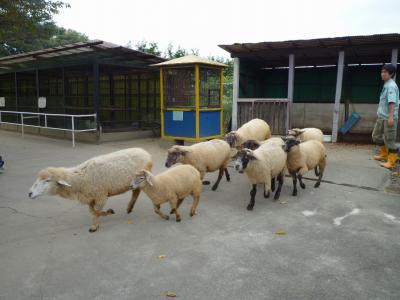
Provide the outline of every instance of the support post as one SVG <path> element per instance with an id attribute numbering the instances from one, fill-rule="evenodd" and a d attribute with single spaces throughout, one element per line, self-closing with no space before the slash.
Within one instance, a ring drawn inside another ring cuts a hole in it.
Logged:
<path id="1" fill-rule="evenodd" d="M 101 121 L 100 114 L 100 106 L 99 87 L 99 65 L 97 61 L 96 60 L 93 64 L 93 90 L 94 104 L 95 114 L 96 112 L 97 125 L 98 129 L 99 129 Z"/>
<path id="2" fill-rule="evenodd" d="M 398 49 L 396 48 L 397 49 L 392 49 L 391 60 L 391 64 L 393 64 L 397 69 L 398 57 Z M 396 80 L 396 74 L 393 79 Z"/>
<path id="3" fill-rule="evenodd" d="M 333 112 L 332 136 L 332 142 L 335 143 L 337 142 L 338 132 L 338 128 L 340 109 L 340 105 L 342 89 L 343 76 L 344 64 L 345 54 L 343 50 L 339 52 L 338 60 L 337 73 L 336 89 L 335 96 L 335 100 Z"/>
<path id="4" fill-rule="evenodd" d="M 15 93 L 15 99 L 16 111 L 18 111 L 18 93 L 17 78 L 17 72 L 14 72 L 14 77 Z"/>
<path id="5" fill-rule="evenodd" d="M 164 85 L 163 78 L 163 67 L 160 67 L 160 84 L 159 82 L 160 90 L 160 113 L 161 131 L 161 138 L 164 138 L 164 90 L 163 83 Z"/>
<path id="6" fill-rule="evenodd" d="M 71 117 L 72 129 L 72 146 L 75 147 L 75 120 L 74 116 Z"/>
<path id="7" fill-rule="evenodd" d="M 24 138 L 24 118 L 23 113 L 20 113 L 21 123 L 21 130 L 22 138 Z"/>
<path id="8" fill-rule="evenodd" d="M 290 129 L 291 125 L 291 113 L 293 104 L 294 84 L 295 61 L 295 55 L 293 54 L 289 54 L 289 59 L 288 80 L 288 91 L 287 96 L 288 100 L 288 104 L 285 127 L 286 125 L 286 131 Z"/>
<path id="9" fill-rule="evenodd" d="M 199 110 L 200 108 L 200 79 L 199 66 L 197 63 L 195 66 L 195 104 L 196 132 L 196 139 L 199 139 L 200 137 L 200 127 L 199 129 L 200 123 L 199 116 L 200 112 Z"/>
<path id="10" fill-rule="evenodd" d="M 238 118 L 237 114 L 238 108 L 239 88 L 240 67 L 240 59 L 237 57 L 234 58 L 233 67 L 233 83 L 232 104 L 232 116 L 231 118 L 232 130 L 236 130 L 238 126 Z"/>

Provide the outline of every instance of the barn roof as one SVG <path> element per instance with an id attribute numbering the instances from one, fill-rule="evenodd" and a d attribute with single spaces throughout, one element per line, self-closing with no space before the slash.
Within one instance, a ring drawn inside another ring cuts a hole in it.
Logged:
<path id="1" fill-rule="evenodd" d="M 288 66 L 288 55 L 292 53 L 296 56 L 296 65 L 306 65 L 337 64 L 338 51 L 344 50 L 346 55 L 346 62 L 355 64 L 370 63 L 380 63 L 390 61 L 391 50 L 394 48 L 400 48 L 400 34 L 396 33 L 389 34 L 383 34 L 351 36 L 328 38 L 322 38 L 303 40 L 297 40 L 277 41 L 253 43 L 236 43 L 229 45 L 218 45 L 223 49 L 231 53 L 231 57 L 237 57 L 257 61 L 262 61 L 271 66 Z"/>

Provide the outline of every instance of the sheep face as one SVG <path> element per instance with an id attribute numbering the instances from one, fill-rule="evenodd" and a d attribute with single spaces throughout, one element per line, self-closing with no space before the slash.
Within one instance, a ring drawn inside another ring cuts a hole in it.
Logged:
<path id="1" fill-rule="evenodd" d="M 37 179 L 30 189 L 28 194 L 29 198 L 33 199 L 43 195 L 56 195 L 59 189 L 63 187 L 71 187 L 71 185 L 67 182 L 55 174 L 53 174 L 52 169 L 48 168 L 49 169 L 42 170 L 39 174 Z"/>
<path id="2" fill-rule="evenodd" d="M 135 176 L 132 181 L 130 185 L 130 187 L 134 190 L 142 188 L 146 185 L 148 184 L 151 186 L 153 186 L 152 175 L 149 171 L 145 170 L 143 170 L 135 174 Z"/>
<path id="3" fill-rule="evenodd" d="M 235 147 L 237 146 L 238 138 L 238 137 L 235 131 L 232 131 L 227 134 L 226 133 L 225 139 L 231 148 Z"/>
<path id="4" fill-rule="evenodd" d="M 289 152 L 292 148 L 292 147 L 296 146 L 300 144 L 300 141 L 292 137 L 290 137 L 285 139 L 285 143 L 282 147 L 285 152 Z"/>
<path id="5" fill-rule="evenodd" d="M 243 147 L 248 149 L 255 150 L 258 148 L 259 148 L 260 144 L 258 141 L 254 140 L 247 140 L 243 145 Z"/>
<path id="6" fill-rule="evenodd" d="M 165 165 L 168 168 L 177 163 L 183 163 L 184 157 L 188 152 L 188 151 L 182 149 L 178 146 L 174 146 L 168 150 L 168 154 L 167 159 Z"/>
<path id="7" fill-rule="evenodd" d="M 257 159 L 256 158 L 252 150 L 248 149 L 244 149 L 239 151 L 238 152 L 235 156 L 235 160 L 234 164 L 235 168 L 239 173 L 243 173 L 245 169 L 246 169 L 249 162 L 249 161 Z"/>

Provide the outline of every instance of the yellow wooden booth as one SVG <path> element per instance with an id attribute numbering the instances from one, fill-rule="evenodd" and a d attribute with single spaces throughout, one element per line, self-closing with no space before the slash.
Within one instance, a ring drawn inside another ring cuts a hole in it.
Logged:
<path id="1" fill-rule="evenodd" d="M 223 69 L 227 65 L 193 55 L 190 55 L 153 65 L 160 67 L 161 129 L 161 137 L 179 140 L 204 140 L 221 137 L 223 134 Z"/>

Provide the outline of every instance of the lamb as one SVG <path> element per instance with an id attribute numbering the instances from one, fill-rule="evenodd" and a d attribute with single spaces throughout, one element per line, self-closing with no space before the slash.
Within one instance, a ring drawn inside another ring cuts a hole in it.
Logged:
<path id="1" fill-rule="evenodd" d="M 285 141 L 284 150 L 287 154 L 287 168 L 293 180 L 293 191 L 292 195 L 295 196 L 297 195 L 297 178 L 299 181 L 299 183 L 302 189 L 305 189 L 305 185 L 302 180 L 302 176 L 307 172 L 312 169 L 318 167 L 319 169 L 318 179 L 314 186 L 316 188 L 320 187 L 321 180 L 325 169 L 326 163 L 326 150 L 324 146 L 320 141 L 312 140 L 307 141 L 302 143 L 298 140 L 293 137 L 288 137 Z"/>
<path id="2" fill-rule="evenodd" d="M 175 145 L 168 150 L 168 154 L 165 166 L 168 168 L 177 163 L 189 164 L 195 167 L 200 173 L 202 181 L 207 172 L 212 172 L 219 170 L 218 178 L 212 188 L 213 192 L 217 189 L 224 173 L 228 182 L 230 181 L 230 176 L 227 169 L 228 164 L 230 160 L 230 147 L 226 141 L 215 139 L 208 141 L 199 143 L 189 146 L 185 146 Z M 209 184 L 209 181 L 204 181 L 203 184 Z"/>
<path id="3" fill-rule="evenodd" d="M 38 173 L 37 179 L 30 189 L 28 196 L 33 199 L 43 195 L 57 195 L 63 198 L 74 200 L 78 200 L 80 203 L 88 205 L 92 216 L 92 224 L 89 231 L 94 233 L 99 227 L 99 217 L 114 214 L 113 210 L 102 211 L 107 201 L 108 197 L 121 194 L 129 190 L 131 181 L 134 177 L 136 172 L 143 169 L 150 171 L 152 168 L 152 160 L 150 154 L 141 148 L 130 148 L 94 157 L 72 168 L 54 167 L 45 168 Z M 140 189 L 132 192 L 131 199 L 127 208 L 127 213 L 131 212 L 136 201 L 140 193 Z"/>
<path id="4" fill-rule="evenodd" d="M 288 135 L 291 136 L 298 138 L 301 142 L 303 142 L 311 140 L 316 140 L 321 142 L 322 144 L 324 141 L 324 137 L 323 133 L 320 129 L 316 128 L 304 128 L 302 129 L 298 128 L 294 128 L 289 130 L 288 131 Z"/>
<path id="5" fill-rule="evenodd" d="M 282 147 L 275 144 L 262 143 L 256 150 L 246 149 L 239 150 L 235 157 L 235 169 L 241 173 L 245 172 L 252 186 L 252 189 L 250 193 L 251 198 L 246 210 L 253 210 L 255 203 L 255 197 L 257 189 L 257 184 L 264 184 L 264 197 L 268 199 L 271 189 L 271 179 L 277 177 L 279 184 L 274 196 L 275 200 L 279 199 L 280 194 L 284 179 L 284 173 L 286 165 L 287 154 L 284 152 Z"/>
<path id="6" fill-rule="evenodd" d="M 168 220 L 169 216 L 163 214 L 160 210 L 160 205 L 168 201 L 171 207 L 171 214 L 175 213 L 177 223 L 181 221 L 181 217 L 178 210 L 185 197 L 192 194 L 193 200 L 193 204 L 190 211 L 190 217 L 194 216 L 199 202 L 202 188 L 202 182 L 200 176 L 200 172 L 191 165 L 177 165 L 155 176 L 145 169 L 137 173 L 132 181 L 131 186 L 134 190 L 141 189 L 152 200 L 155 212 L 163 219 Z"/>
<path id="7" fill-rule="evenodd" d="M 232 148 L 241 149 L 244 142 L 248 140 L 255 140 L 260 141 L 268 139 L 271 137 L 271 133 L 270 126 L 263 120 L 255 118 L 244 124 L 236 131 L 232 131 L 225 136 L 225 138 L 228 143 Z"/>

